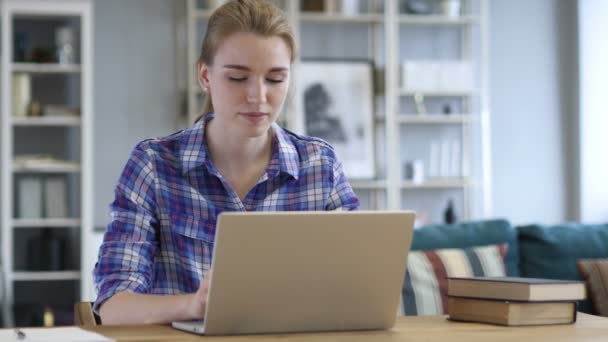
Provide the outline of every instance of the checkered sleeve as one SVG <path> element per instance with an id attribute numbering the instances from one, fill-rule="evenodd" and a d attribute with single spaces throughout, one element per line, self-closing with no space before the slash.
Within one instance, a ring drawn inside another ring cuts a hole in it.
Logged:
<path id="1" fill-rule="evenodd" d="M 326 205 L 325 210 L 358 210 L 360 203 L 350 184 L 349 184 L 343 170 L 342 163 L 336 159 L 333 164 L 333 185 Z"/>
<path id="2" fill-rule="evenodd" d="M 152 161 L 153 152 L 144 142 L 135 147 L 120 177 L 115 192 L 115 200 L 110 204 L 111 220 L 107 228 L 94 271 L 94 278 L 98 294 L 93 308 L 97 313 L 101 304 L 118 292 L 127 291 L 137 293 L 149 293 L 149 285 L 153 269 L 154 258 L 158 248 L 158 244 L 155 232 L 158 228 L 158 221 L 155 214 L 156 202 L 154 193 L 155 173 Z"/>

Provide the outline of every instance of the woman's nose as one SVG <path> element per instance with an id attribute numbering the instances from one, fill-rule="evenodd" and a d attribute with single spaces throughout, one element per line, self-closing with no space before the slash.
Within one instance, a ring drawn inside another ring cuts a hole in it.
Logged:
<path id="1" fill-rule="evenodd" d="M 251 83 L 248 90 L 247 101 L 250 103 L 265 103 L 266 101 L 267 91 L 266 86 L 263 79 L 261 80 L 256 80 Z"/>

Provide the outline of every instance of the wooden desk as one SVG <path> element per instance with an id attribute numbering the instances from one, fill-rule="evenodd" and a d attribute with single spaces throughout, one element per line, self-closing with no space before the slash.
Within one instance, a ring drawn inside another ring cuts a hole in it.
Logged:
<path id="1" fill-rule="evenodd" d="M 299 341 L 372 341 L 376 342 L 389 341 L 429 341 L 452 342 L 474 342 L 478 341 L 501 342 L 541 342 L 545 341 L 556 342 L 603 342 L 608 341 L 608 318 L 604 318 L 580 313 L 575 325 L 540 326 L 534 327 L 503 327 L 483 324 L 454 322 L 448 321 L 445 316 L 400 317 L 393 329 L 384 331 L 342 332 L 271 335 L 208 337 L 191 334 L 173 329 L 169 326 L 155 325 L 109 326 L 86 327 L 86 329 L 97 332 L 121 342 L 150 341 L 222 341 L 226 340 L 237 341 L 274 341 L 281 340 L 286 342 Z"/>

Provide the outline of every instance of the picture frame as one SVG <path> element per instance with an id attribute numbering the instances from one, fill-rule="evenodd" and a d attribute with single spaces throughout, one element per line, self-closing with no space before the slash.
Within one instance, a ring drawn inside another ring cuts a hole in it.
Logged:
<path id="1" fill-rule="evenodd" d="M 331 144 L 334 148 L 338 157 L 342 163 L 346 176 L 350 179 L 371 179 L 375 178 L 374 133 L 373 119 L 374 105 L 374 66 L 372 60 L 358 59 L 305 59 L 298 65 L 296 85 L 302 120 L 300 124 L 305 135 L 321 138 Z"/>

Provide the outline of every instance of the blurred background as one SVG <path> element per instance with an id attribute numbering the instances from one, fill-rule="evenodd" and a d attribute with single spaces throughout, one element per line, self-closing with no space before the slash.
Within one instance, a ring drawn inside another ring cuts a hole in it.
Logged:
<path id="1" fill-rule="evenodd" d="M 588 0 L 304 0 L 276 1 L 292 22 L 300 47 L 289 96 L 279 123 L 292 131 L 323 137 L 335 146 L 364 209 L 412 209 L 418 213 L 417 226 L 501 217 L 515 223 L 608 222 L 608 160 L 604 151 L 608 143 L 608 105 L 599 92 L 608 88 L 608 53 L 607 32 L 608 2 Z M 134 145 L 145 138 L 168 135 L 191 125 L 200 112 L 205 95 L 196 84 L 196 61 L 209 16 L 224 1 L 198 0 L 2 0 L 1 5 L 1 161 L 2 317 L 5 325 L 59 325 L 72 323 L 72 303 L 95 299 L 91 273 L 108 218 L 108 208 L 117 179 Z"/>

